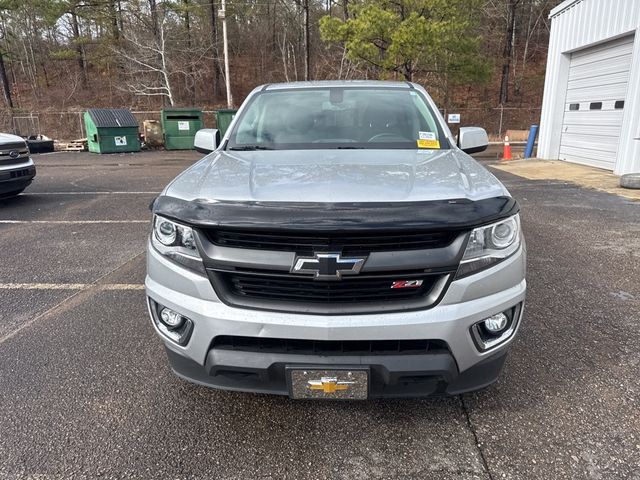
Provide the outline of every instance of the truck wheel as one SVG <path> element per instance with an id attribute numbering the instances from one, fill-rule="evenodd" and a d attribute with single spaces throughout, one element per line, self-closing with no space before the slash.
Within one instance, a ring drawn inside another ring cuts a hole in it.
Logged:
<path id="1" fill-rule="evenodd" d="M 620 182 L 620 186 L 624 188 L 635 189 L 640 189 L 640 173 L 633 173 L 631 174 L 626 174 L 621 176 Z"/>

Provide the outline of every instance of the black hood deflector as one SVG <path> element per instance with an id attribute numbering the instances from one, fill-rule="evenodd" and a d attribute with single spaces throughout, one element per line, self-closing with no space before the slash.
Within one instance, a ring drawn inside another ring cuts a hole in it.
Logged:
<path id="1" fill-rule="evenodd" d="M 305 232 L 331 231 L 336 233 L 364 231 L 451 230 L 465 229 L 493 222 L 512 215 L 519 211 L 519 205 L 512 197 L 503 196 L 475 201 L 464 199 L 413 202 L 359 203 L 318 203 L 217 201 L 213 202 L 195 200 L 187 201 L 168 196 L 158 196 L 150 206 L 154 213 L 197 227 L 219 227 L 260 230 L 283 230 Z"/>

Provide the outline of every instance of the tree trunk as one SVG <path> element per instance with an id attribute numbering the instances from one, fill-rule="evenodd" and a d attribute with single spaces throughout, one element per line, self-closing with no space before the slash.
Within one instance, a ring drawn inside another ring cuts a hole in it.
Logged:
<path id="1" fill-rule="evenodd" d="M 413 71 L 413 65 L 411 61 L 407 61 L 402 67 L 402 71 L 405 81 L 411 82 L 412 81 Z"/>
<path id="2" fill-rule="evenodd" d="M 277 45 L 280 47 L 282 64 L 283 64 L 283 71 L 284 77 L 286 82 L 289 82 L 288 67 L 288 46 L 286 34 L 287 34 L 286 28 L 283 32 L 283 37 L 282 44 Z"/>
<path id="3" fill-rule="evenodd" d="M 117 22 L 119 26 L 119 30 L 121 33 L 124 29 L 124 23 L 121 0 L 116 0 L 117 8 Z"/>
<path id="4" fill-rule="evenodd" d="M 190 95 L 190 100 L 192 105 L 196 105 L 196 97 L 195 72 L 193 62 L 189 62 L 187 84 L 187 90 Z M 191 25 L 190 12 L 190 5 L 189 0 L 183 0 L 185 8 L 184 20 L 185 24 L 187 45 L 187 49 L 190 54 L 192 51 Z"/>
<path id="5" fill-rule="evenodd" d="M 503 105 L 507 103 L 509 99 L 508 91 L 510 70 L 515 30 L 516 10 L 520 0 L 507 0 L 508 4 L 507 19 L 507 27 L 505 33 L 505 43 L 503 51 L 503 61 L 501 82 L 499 99 L 499 103 Z"/>
<path id="6" fill-rule="evenodd" d="M 12 99 L 10 86 L 8 78 L 6 71 L 4 60 L 4 52 L 0 51 L 0 80 L 2 84 L 5 101 L 8 108 L 13 109 L 14 107 L 13 101 Z"/>
<path id="7" fill-rule="evenodd" d="M 71 18 L 72 30 L 77 58 L 78 67 L 80 71 L 82 85 L 85 89 L 88 83 L 87 80 L 87 69 L 84 46 L 83 46 L 81 41 L 80 34 L 78 18 L 75 12 L 71 12 Z"/>
<path id="8" fill-rule="evenodd" d="M 111 25 L 111 34 L 114 40 L 118 41 L 120 34 L 118 19 L 118 13 L 116 4 L 116 0 L 110 0 L 108 4 L 109 14 L 109 18 Z"/>
<path id="9" fill-rule="evenodd" d="M 43 73 L 46 87 L 50 89 L 51 85 L 47 71 L 45 62 L 41 59 L 40 62 L 41 69 Z"/>
<path id="10" fill-rule="evenodd" d="M 157 40 L 159 36 L 158 16 L 157 11 L 157 5 L 156 0 L 148 0 L 151 15 L 152 29 L 154 37 Z"/>
<path id="11" fill-rule="evenodd" d="M 220 95 L 220 87 L 221 67 L 220 62 L 218 33 L 217 18 L 217 6 L 215 0 L 211 0 L 210 4 L 210 14 L 214 57 L 213 60 L 213 71 L 214 77 L 213 94 L 214 98 L 218 98 Z"/>
<path id="12" fill-rule="evenodd" d="M 29 37 L 28 42 L 25 46 L 26 52 L 25 50 L 27 64 L 30 64 L 29 71 L 31 76 L 32 88 L 35 98 L 41 98 L 41 91 L 39 87 L 38 77 L 38 73 L 37 64 L 33 48 L 32 39 Z M 39 38 L 37 31 L 34 31 L 34 38 Z"/>
<path id="13" fill-rule="evenodd" d="M 309 31 L 309 0 L 304 0 L 303 8 L 304 22 L 304 77 L 305 81 L 310 80 L 310 54 Z"/>

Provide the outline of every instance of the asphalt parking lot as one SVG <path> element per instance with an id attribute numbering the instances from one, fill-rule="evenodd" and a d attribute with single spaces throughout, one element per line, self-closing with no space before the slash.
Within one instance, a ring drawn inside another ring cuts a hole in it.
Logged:
<path id="1" fill-rule="evenodd" d="M 528 180 L 495 171 L 520 202 L 529 255 L 529 291 L 525 320 L 500 381 L 485 391 L 453 398 L 353 403 L 296 402 L 285 398 L 215 391 L 183 382 L 170 373 L 161 344 L 148 321 L 143 292 L 145 242 L 150 220 L 149 203 L 174 176 L 201 156 L 193 152 L 147 152 L 138 154 L 106 155 L 67 152 L 35 157 L 39 176 L 23 196 L 0 204 L 0 478 L 80 478 L 369 479 L 373 478 L 434 479 L 640 479 L 640 203 L 561 182 Z"/>

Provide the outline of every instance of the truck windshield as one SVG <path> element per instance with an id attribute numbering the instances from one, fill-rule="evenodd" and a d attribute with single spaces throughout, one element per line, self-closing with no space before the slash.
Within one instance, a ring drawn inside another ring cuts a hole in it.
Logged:
<path id="1" fill-rule="evenodd" d="M 264 91 L 254 95 L 239 117 L 231 134 L 226 148 L 230 150 L 354 149 L 443 149 L 450 147 L 438 121 L 424 98 L 416 90 L 400 88 L 380 88 L 326 87 Z"/>

